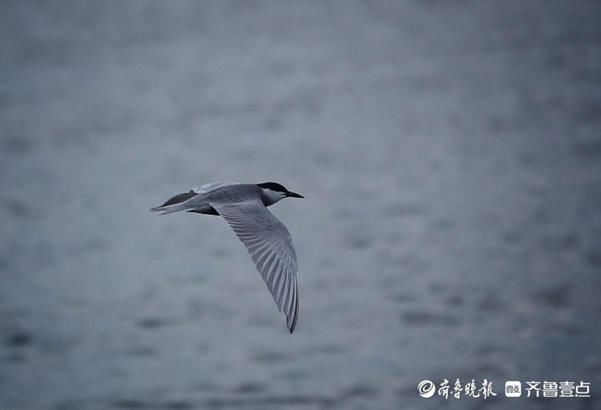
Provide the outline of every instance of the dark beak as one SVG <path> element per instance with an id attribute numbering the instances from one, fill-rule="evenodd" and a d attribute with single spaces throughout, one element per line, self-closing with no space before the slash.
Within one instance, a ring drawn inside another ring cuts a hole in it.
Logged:
<path id="1" fill-rule="evenodd" d="M 299 198 L 303 198 L 305 197 L 301 195 L 294 192 L 288 191 L 286 194 L 287 197 Z"/>

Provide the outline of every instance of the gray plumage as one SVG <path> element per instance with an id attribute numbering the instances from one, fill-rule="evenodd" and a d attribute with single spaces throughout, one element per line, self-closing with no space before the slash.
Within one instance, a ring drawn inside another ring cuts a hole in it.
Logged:
<path id="1" fill-rule="evenodd" d="M 152 211 L 161 212 L 161 215 L 183 211 L 222 216 L 245 246 L 274 299 L 280 311 L 285 314 L 290 334 L 294 331 L 298 317 L 299 305 L 297 279 L 297 260 L 288 229 L 266 208 L 286 197 L 304 198 L 302 196 L 288 190 L 279 184 L 273 182 L 258 184 L 243 184 L 230 182 L 207 184 L 186 193 L 176 195 L 160 206 L 152 209 Z"/>

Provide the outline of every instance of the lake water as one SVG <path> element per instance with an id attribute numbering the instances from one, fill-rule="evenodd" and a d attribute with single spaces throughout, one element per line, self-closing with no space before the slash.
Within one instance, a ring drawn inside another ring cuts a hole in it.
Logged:
<path id="1" fill-rule="evenodd" d="M 601 7 L 599 2 L 354 1 L 262 2 L 59 1 L 55 2 L 3 2 L 0 8 L 0 187 L 0 409 L 186 409 L 191 408 L 277 409 L 565 408 L 590 409 L 601 407 L 601 102 Z M 290 228 L 299 260 L 300 316 L 296 332 L 291 336 L 246 252 L 222 218 L 185 214 L 160 217 L 148 211 L 174 194 L 219 179 L 251 182 L 278 181 L 307 199 L 283 201 L 269 209 Z M 504 398 L 505 380 L 591 382 L 592 398 Z M 423 379 L 464 383 L 492 381 L 496 398 L 420 398 L 415 387 Z"/>

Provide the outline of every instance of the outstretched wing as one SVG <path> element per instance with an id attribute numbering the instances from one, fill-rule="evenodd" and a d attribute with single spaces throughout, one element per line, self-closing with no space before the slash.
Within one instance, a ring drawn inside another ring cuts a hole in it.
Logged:
<path id="1" fill-rule="evenodd" d="M 178 194 L 172 197 L 164 203 L 158 208 L 175 204 L 184 202 L 187 200 L 200 194 L 206 194 L 219 188 L 230 185 L 235 185 L 239 183 L 233 182 L 216 182 L 214 183 L 209 183 L 196 188 L 191 189 L 187 192 Z"/>
<path id="2" fill-rule="evenodd" d="M 168 206 L 180 203 L 198 195 L 198 192 L 193 191 L 195 190 L 190 190 L 189 192 L 185 193 L 181 193 L 174 196 L 167 200 L 167 201 L 157 208 Z"/>
<path id="3" fill-rule="evenodd" d="M 287 319 L 287 324 L 291 334 L 294 330 L 296 325 L 299 309 L 297 286 L 297 263 L 296 256 L 288 229 L 274 215 L 270 213 L 259 198 L 230 203 L 221 203 L 217 200 L 208 200 L 217 211 L 225 219 L 248 250 L 258 270 L 277 304 L 279 311 L 283 311 Z"/>

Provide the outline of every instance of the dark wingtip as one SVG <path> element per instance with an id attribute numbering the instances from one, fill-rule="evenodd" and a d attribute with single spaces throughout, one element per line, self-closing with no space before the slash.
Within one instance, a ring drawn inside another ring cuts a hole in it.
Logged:
<path id="1" fill-rule="evenodd" d="M 190 192 L 178 194 L 172 197 L 160 206 L 162 207 L 177 204 L 185 201 L 199 194 L 197 194 L 197 193 L 192 190 L 188 191 Z M 156 207 L 159 208 L 161 207 Z"/>
<path id="2" fill-rule="evenodd" d="M 193 190 L 188 191 L 190 192 L 178 194 L 172 197 L 165 202 L 160 206 L 155 207 L 150 209 L 150 211 L 155 212 L 159 212 L 163 210 L 162 208 L 171 205 L 177 204 L 185 201 L 197 195 L 199 195 Z"/>
<path id="3" fill-rule="evenodd" d="M 294 315 L 292 322 L 289 328 L 289 331 L 291 335 L 294 331 L 296 327 L 298 317 L 299 309 L 299 301 L 298 294 L 297 292 L 295 304 Z"/>

